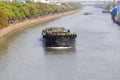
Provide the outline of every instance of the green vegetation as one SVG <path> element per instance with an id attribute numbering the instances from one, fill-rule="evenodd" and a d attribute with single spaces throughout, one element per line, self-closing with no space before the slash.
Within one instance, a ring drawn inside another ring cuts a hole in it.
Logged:
<path id="1" fill-rule="evenodd" d="M 8 27 L 8 20 L 7 22 L 8 16 L 4 11 L 0 9 L 0 26 L 6 27 L 7 25 Z"/>
<path id="2" fill-rule="evenodd" d="M 33 3 L 28 0 L 28 1 L 25 2 L 27 3 L 17 2 L 16 0 L 12 2 L 5 2 L 1 1 L 0 4 L 0 26 L 2 26 L 6 27 L 11 23 L 13 23 L 20 20 L 23 20 L 31 18 L 35 18 L 45 15 L 52 14 L 56 13 L 63 12 L 71 10 L 74 10 L 80 8 L 80 4 L 76 3 L 70 3 L 58 5 L 53 4 L 39 3 Z"/>
<path id="3" fill-rule="evenodd" d="M 72 35 L 76 36 L 76 34 L 75 33 L 71 33 L 69 29 L 66 29 L 62 27 L 54 28 L 56 27 L 49 27 L 51 28 L 46 28 L 46 29 L 42 31 L 42 35 L 45 36 L 68 36 Z"/>
<path id="4" fill-rule="evenodd" d="M 106 4 L 105 3 L 104 9 L 110 10 L 110 8 L 114 5 L 112 4 L 114 3 L 110 2 Z"/>

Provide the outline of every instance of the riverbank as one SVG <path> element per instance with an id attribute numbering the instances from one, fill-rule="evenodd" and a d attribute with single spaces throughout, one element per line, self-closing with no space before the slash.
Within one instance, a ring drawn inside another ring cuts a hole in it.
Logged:
<path id="1" fill-rule="evenodd" d="M 35 18 L 37 19 L 26 20 L 22 22 L 15 24 L 13 24 L 5 28 L 0 30 L 0 39 L 5 36 L 9 34 L 11 34 L 16 31 L 20 29 L 22 29 L 32 26 L 42 23 L 49 21 L 56 18 L 60 18 L 59 17 L 67 15 L 72 14 L 79 11 L 80 10 L 73 10 L 75 11 L 71 11 L 57 14 L 47 16 L 43 17 Z"/>

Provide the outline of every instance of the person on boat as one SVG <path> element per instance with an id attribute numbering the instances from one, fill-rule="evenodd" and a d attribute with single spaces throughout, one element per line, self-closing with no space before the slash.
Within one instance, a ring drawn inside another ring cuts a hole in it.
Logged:
<path id="1" fill-rule="evenodd" d="M 117 7 L 115 7 L 112 9 L 111 16 L 112 14 L 112 19 L 115 20 L 115 16 L 117 16 Z"/>
<path id="2" fill-rule="evenodd" d="M 112 10 L 111 15 L 115 16 L 116 14 L 117 16 L 117 7 L 114 7 Z"/>

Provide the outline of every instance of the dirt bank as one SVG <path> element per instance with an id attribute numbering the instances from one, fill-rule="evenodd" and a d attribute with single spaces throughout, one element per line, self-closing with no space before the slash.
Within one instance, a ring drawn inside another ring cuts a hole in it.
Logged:
<path id="1" fill-rule="evenodd" d="M 38 24 L 49 21 L 50 20 L 60 17 L 64 15 L 67 15 L 72 14 L 79 11 L 80 10 L 74 10 L 76 11 L 71 11 L 57 14 L 51 15 L 44 17 L 31 20 L 27 20 L 23 22 L 12 25 L 5 28 L 1 30 L 0 31 L 0 39 L 5 36 L 9 34 L 11 34 L 15 31 L 20 30 L 18 29 L 25 28 L 31 26 L 33 26 L 37 24 Z"/>

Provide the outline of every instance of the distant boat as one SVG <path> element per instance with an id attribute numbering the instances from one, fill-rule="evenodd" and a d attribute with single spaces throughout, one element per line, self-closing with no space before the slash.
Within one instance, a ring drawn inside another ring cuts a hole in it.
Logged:
<path id="1" fill-rule="evenodd" d="M 102 12 L 103 13 L 110 13 L 110 11 L 108 10 L 103 9 Z"/>
<path id="2" fill-rule="evenodd" d="M 84 15 L 92 15 L 94 13 L 86 12 L 85 11 Z"/>
<path id="3" fill-rule="evenodd" d="M 49 28 L 47 28 L 42 31 L 43 41 L 45 45 L 45 47 L 49 47 L 54 48 L 52 47 L 56 48 L 60 47 L 61 49 L 61 47 L 68 48 L 66 47 L 70 48 L 68 47 L 74 47 L 75 45 L 75 40 L 77 36 L 75 33 L 71 33 L 69 29 L 68 30 L 62 27 L 57 28 L 53 27 Z"/>

